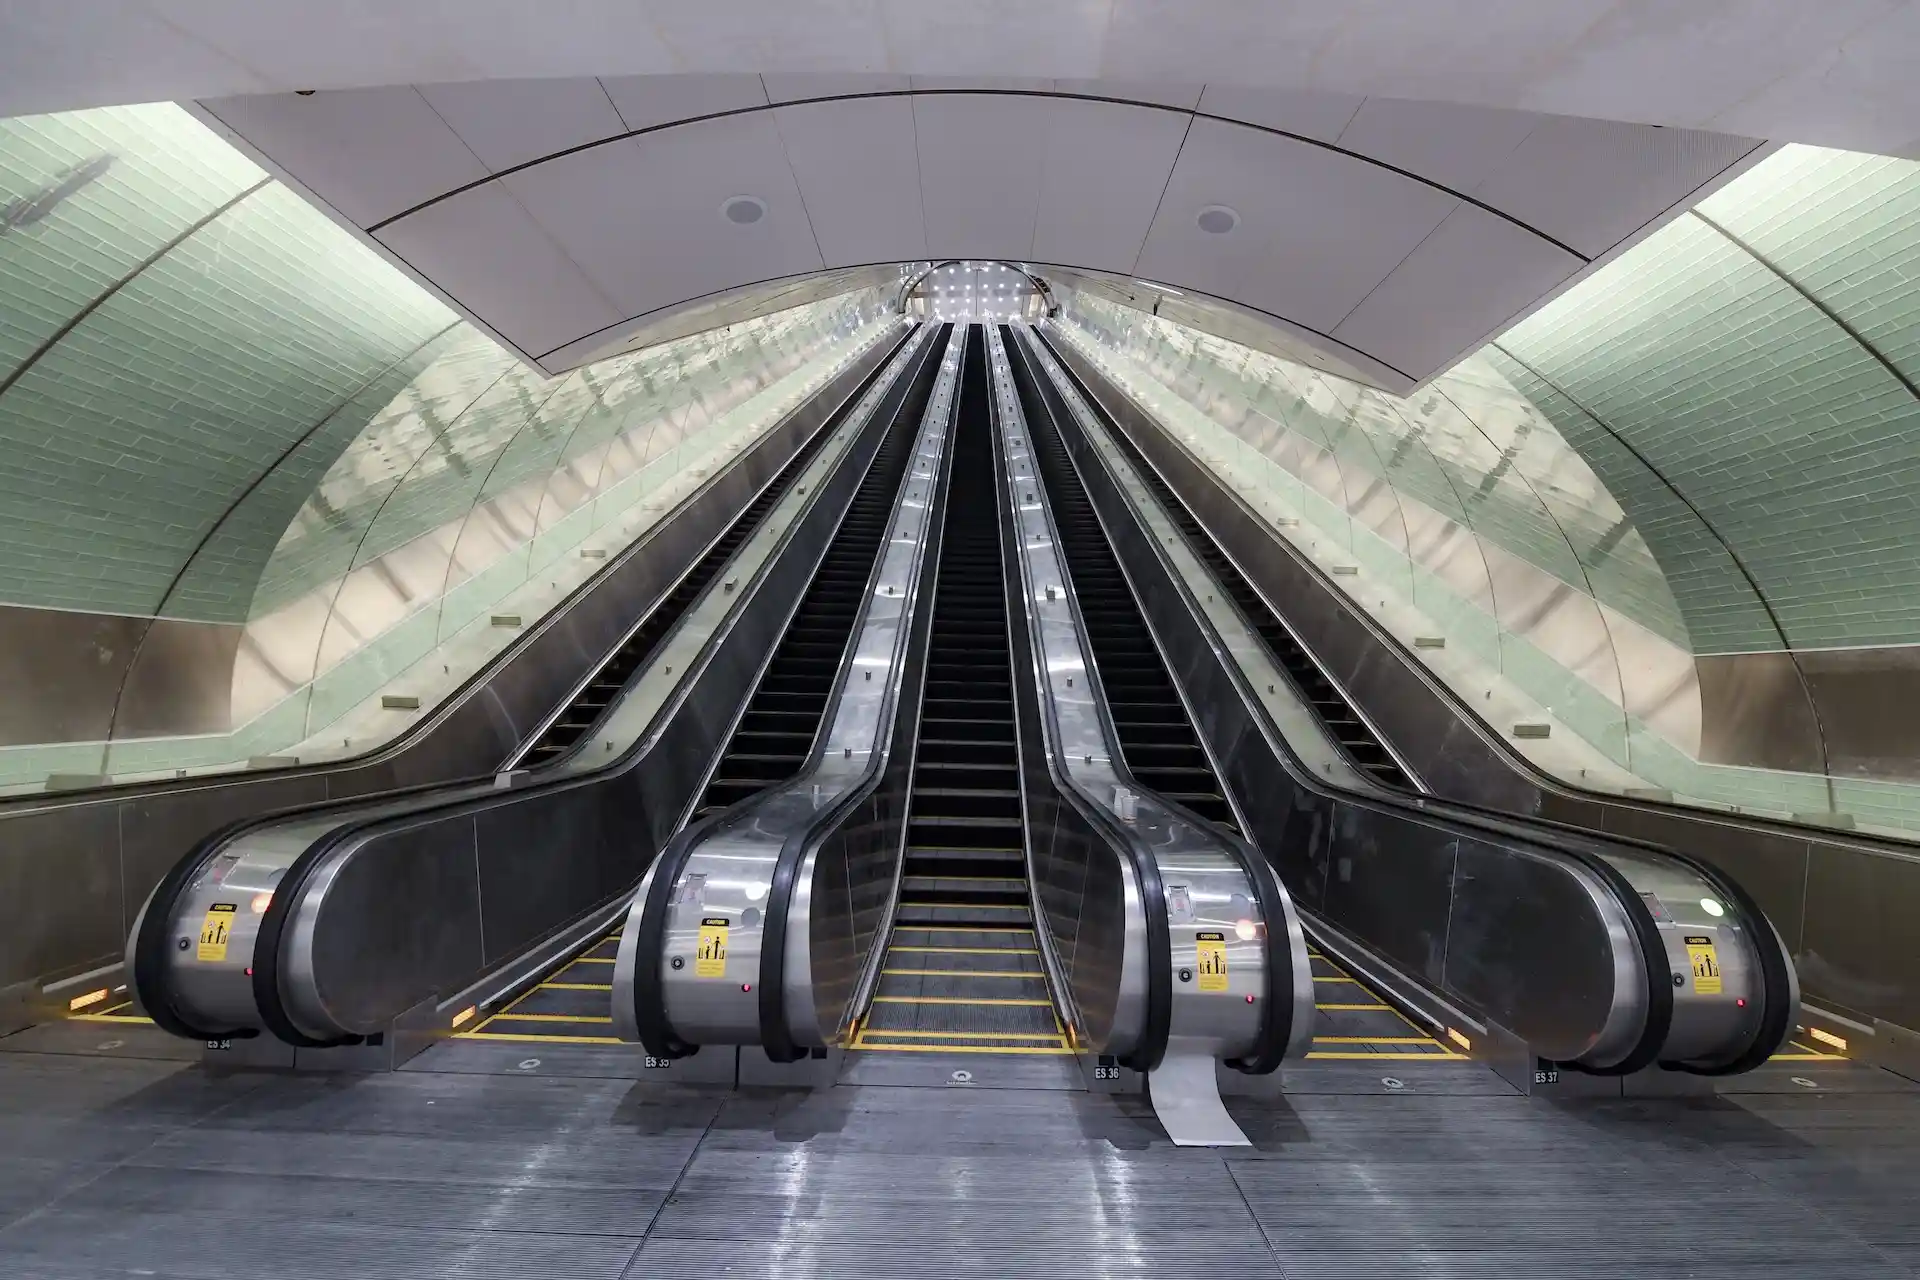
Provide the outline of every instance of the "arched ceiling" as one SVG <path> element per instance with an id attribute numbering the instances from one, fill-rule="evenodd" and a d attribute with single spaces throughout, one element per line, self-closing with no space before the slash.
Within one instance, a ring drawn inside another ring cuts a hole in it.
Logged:
<path id="1" fill-rule="evenodd" d="M 876 73 L 921 77 L 996 75 L 1252 86 L 1417 99 L 1635 121 L 1904 155 L 1920 141 L 1919 5 L 1902 0 L 1485 0 L 1467 4 L 1388 0 L 982 0 L 961 6 L 920 0 L 575 0 L 545 5 L 518 0 L 67 0 L 17 0 L 0 20 L 0 116 L 129 102 L 406 83 L 687 72 Z"/>
<path id="2" fill-rule="evenodd" d="M 520 352 L 551 372 L 571 367 L 692 306 L 745 289 L 841 270 L 934 258 L 994 259 L 1150 280 L 1249 312 L 1318 353 L 1321 366 L 1394 391 L 1416 385 L 1737 166 L 1759 143 L 1722 134 L 1384 98 L 1146 83 L 958 82 L 871 76 L 711 75 L 456 82 L 203 101 L 206 115 Z M 765 215 L 745 226 L 727 219 L 721 206 L 743 194 L 763 202 Z M 1203 231 L 1198 215 L 1223 205 L 1239 219 L 1225 235 Z"/>

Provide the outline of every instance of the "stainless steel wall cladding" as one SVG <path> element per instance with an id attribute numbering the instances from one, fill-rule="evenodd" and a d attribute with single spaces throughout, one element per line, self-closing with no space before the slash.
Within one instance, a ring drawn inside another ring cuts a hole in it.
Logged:
<path id="1" fill-rule="evenodd" d="M 1488 817 L 1470 818 L 1423 800 L 1418 808 L 1327 790 L 1299 765 L 1208 624 L 1106 460 L 1070 412 L 1059 416 L 1115 548 L 1136 578 L 1139 598 L 1182 685 L 1254 835 L 1304 910 L 1472 1016 L 1510 1032 L 1543 1057 L 1601 1071 L 1668 1061 L 1706 1070 L 1758 1064 L 1787 1031 L 1795 994 L 1786 976 L 1761 973 L 1768 956 L 1784 969 L 1770 925 L 1716 899 L 1710 914 L 1701 899 L 1717 892 L 1690 867 L 1655 852 Z M 1720 958 L 1707 984 L 1685 978 L 1693 957 L 1685 938 L 1704 936 Z"/>
<path id="2" fill-rule="evenodd" d="M 188 1027 L 219 1033 L 264 1028 L 298 1045 L 379 1033 L 400 1013 L 436 995 L 447 995 L 630 888 L 679 825 L 705 774 L 880 441 L 917 355 L 908 350 L 881 376 L 887 392 L 828 478 L 818 484 L 753 581 L 745 584 L 695 666 L 678 674 L 666 702 L 638 741 L 598 772 L 576 773 L 507 790 L 464 788 L 449 803 L 435 793 L 376 810 L 370 820 L 335 814 L 277 834 L 270 829 L 245 838 L 232 853 L 285 871 L 253 945 L 217 965 L 174 964 L 159 991 Z M 166 905 L 177 929 L 197 928 L 203 884 Z M 227 1015 L 228 1026 L 207 1027 L 207 1016 Z"/>
<path id="3" fill-rule="evenodd" d="M 757 445 L 700 487 L 673 514 L 596 576 L 408 735 L 378 753 L 333 765 L 0 800 L 0 902 L 13 904 L 0 931 L 0 993 L 17 984 L 35 985 L 110 963 L 118 956 L 140 906 L 168 869 L 210 832 L 248 816 L 329 800 L 489 773 L 511 754 L 565 695 L 594 668 L 794 454 L 898 347 L 885 340 L 868 349 L 817 395 L 770 430 Z"/>
<path id="4" fill-rule="evenodd" d="M 1920 855 L 1912 847 L 1871 837 L 1572 790 L 1532 772 L 1390 637 L 1345 604 L 1340 592 L 1303 561 L 1221 482 L 1067 343 L 1056 353 L 1268 600 L 1284 603 L 1283 616 L 1326 671 L 1438 795 L 1636 839 L 1691 854 L 1724 873 L 1749 892 L 1786 944 L 1808 1003 L 1895 1038 L 1914 1037 L 1920 1026 L 1920 949 L 1912 946 L 1912 922 L 1920 917 Z"/>

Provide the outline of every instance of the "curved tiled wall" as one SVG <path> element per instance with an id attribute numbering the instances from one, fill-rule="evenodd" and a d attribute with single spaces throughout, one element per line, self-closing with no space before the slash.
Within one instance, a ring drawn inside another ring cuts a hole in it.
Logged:
<path id="1" fill-rule="evenodd" d="M 1064 331 L 1232 479 L 1355 599 L 1394 631 L 1490 723 L 1548 722 L 1552 735 L 1512 742 L 1542 766 L 1585 786 L 1670 790 L 1678 799 L 1892 831 L 1920 831 L 1920 735 L 1899 712 L 1920 688 L 1920 390 L 1920 164 L 1793 146 L 1778 152 L 1406 399 L 1388 396 L 1083 293 L 1066 298 Z"/>
<path id="2" fill-rule="evenodd" d="M 510 640 L 511 630 L 489 626 L 495 608 L 533 620 L 602 563 L 580 552 L 614 552 L 889 323 L 887 297 L 872 287 L 617 357 L 553 379 L 525 367 L 174 106 L 149 106 L 0 121 L 0 627 L 0 786 L 39 787 L 53 774 L 84 778 L 231 767 L 261 756 L 325 757 L 362 751 L 405 727 L 406 716 L 380 712 L 377 694 L 399 678 L 427 706 Z"/>

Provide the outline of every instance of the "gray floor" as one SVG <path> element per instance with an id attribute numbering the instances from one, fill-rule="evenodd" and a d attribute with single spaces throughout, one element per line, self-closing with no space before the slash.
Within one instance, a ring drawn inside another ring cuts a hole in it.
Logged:
<path id="1" fill-rule="evenodd" d="M 0 1051 L 0 1277 L 595 1277 L 1017 1276 L 1292 1277 L 1911 1277 L 1920 1273 L 1920 1091 L 1866 1069 L 1825 1069 L 1811 1088 L 1779 1072 L 1749 1081 L 1751 1092 L 1685 1100 L 1555 1102 L 1489 1089 L 1473 1064 L 1444 1064 L 1389 1091 L 1367 1064 L 1308 1064 L 1282 1099 L 1233 1106 L 1257 1147 L 1233 1153 L 1170 1148 L 1141 1099 L 1086 1094 L 1048 1063 L 980 1060 L 963 1085 L 927 1054 L 855 1061 L 838 1089 L 715 1094 L 665 1082 L 614 1078 L 618 1056 L 514 1058 L 446 1045 L 394 1075 L 342 1077 L 227 1071 L 96 1047 L 45 1036 Z"/>

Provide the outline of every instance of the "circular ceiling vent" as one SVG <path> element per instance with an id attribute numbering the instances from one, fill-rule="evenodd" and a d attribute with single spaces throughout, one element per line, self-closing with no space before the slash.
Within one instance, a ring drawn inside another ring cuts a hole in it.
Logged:
<path id="1" fill-rule="evenodd" d="M 1210 205 L 1200 210 L 1196 217 L 1197 224 L 1201 230 L 1210 234 L 1225 234 L 1235 229 L 1240 221 L 1240 215 L 1231 208 L 1221 205 Z"/>
<path id="2" fill-rule="evenodd" d="M 749 225 L 758 222 L 764 218 L 767 212 L 767 204 L 758 197 L 742 195 L 728 198 L 721 207 L 721 212 L 728 222 L 738 225 Z"/>

